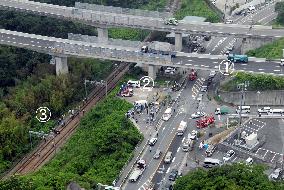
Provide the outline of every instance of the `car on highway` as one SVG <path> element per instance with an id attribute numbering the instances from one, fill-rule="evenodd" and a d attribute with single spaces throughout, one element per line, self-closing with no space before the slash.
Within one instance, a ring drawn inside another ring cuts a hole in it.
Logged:
<path id="1" fill-rule="evenodd" d="M 151 146 L 154 146 L 156 144 L 157 140 L 157 139 L 158 138 L 154 137 L 150 139 L 148 144 Z"/>
<path id="2" fill-rule="evenodd" d="M 172 169 L 171 173 L 170 171 L 169 180 L 171 181 L 175 181 L 178 176 L 178 170 L 176 169 Z"/>
<path id="3" fill-rule="evenodd" d="M 170 18 L 164 21 L 165 26 L 166 25 L 173 25 L 177 26 L 178 24 L 178 20 L 174 18 Z"/>
<path id="4" fill-rule="evenodd" d="M 196 112 L 192 114 L 191 115 L 192 120 L 193 119 L 202 117 L 206 114 L 203 112 L 197 111 L 199 112 Z"/>
<path id="5" fill-rule="evenodd" d="M 159 159 L 162 154 L 162 153 L 160 149 L 157 149 L 153 157 L 155 159 Z"/>
<path id="6" fill-rule="evenodd" d="M 284 59 L 281 59 L 280 62 L 280 66 L 284 66 Z"/>
<path id="7" fill-rule="evenodd" d="M 223 161 L 226 162 L 227 162 L 232 159 L 232 158 L 235 154 L 236 153 L 232 150 L 229 150 L 225 155 L 223 158 Z"/>
<path id="8" fill-rule="evenodd" d="M 216 71 L 212 70 L 211 72 L 210 70 L 209 77 L 210 78 L 211 78 L 215 77 L 216 73 Z"/>
<path id="9" fill-rule="evenodd" d="M 172 114 L 172 108 L 167 108 L 164 113 L 162 117 L 163 120 L 166 121 L 167 121 L 171 118 Z"/>
<path id="10" fill-rule="evenodd" d="M 198 101 L 202 101 L 203 97 L 203 94 L 199 94 L 197 98 Z"/>
<path id="11" fill-rule="evenodd" d="M 225 22 L 225 24 L 232 24 L 233 22 L 233 20 L 227 19 Z"/>
<path id="12" fill-rule="evenodd" d="M 171 162 L 172 158 L 172 152 L 168 151 L 164 159 L 164 163 L 169 164 Z"/>
<path id="13" fill-rule="evenodd" d="M 264 107 L 260 109 L 258 109 L 258 114 L 264 114 L 262 113 L 268 114 L 269 113 L 271 108 L 269 107 Z"/>
<path id="14" fill-rule="evenodd" d="M 284 171 L 280 168 L 275 169 L 269 176 L 270 181 L 271 180 L 275 180 L 279 179 L 283 172 Z"/>

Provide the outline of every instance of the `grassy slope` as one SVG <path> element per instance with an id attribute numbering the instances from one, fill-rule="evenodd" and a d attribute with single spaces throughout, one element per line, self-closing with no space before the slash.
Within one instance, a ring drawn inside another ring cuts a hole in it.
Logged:
<path id="1" fill-rule="evenodd" d="M 210 9 L 204 0 L 182 0 L 181 10 L 177 11 L 176 16 L 179 19 L 181 19 L 185 17 L 186 16 L 199 16 L 207 18 L 207 21 L 213 22 L 217 22 L 219 21 L 219 17 L 218 16 L 214 11 Z"/>

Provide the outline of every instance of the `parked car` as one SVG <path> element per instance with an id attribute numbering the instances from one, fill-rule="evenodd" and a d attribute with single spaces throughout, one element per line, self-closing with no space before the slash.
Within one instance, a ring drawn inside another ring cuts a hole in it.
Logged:
<path id="1" fill-rule="evenodd" d="M 209 36 L 205 35 L 204 38 L 205 41 L 209 41 L 211 38 L 211 36 Z"/>
<path id="2" fill-rule="evenodd" d="M 202 101 L 203 97 L 203 94 L 199 94 L 197 98 L 198 101 Z"/>
<path id="3" fill-rule="evenodd" d="M 205 85 L 201 87 L 201 92 L 207 92 L 208 86 L 205 86 Z"/>
<path id="4" fill-rule="evenodd" d="M 204 112 L 198 112 L 200 111 L 193 113 L 191 116 L 192 119 L 203 117 L 205 114 Z"/>
<path id="5" fill-rule="evenodd" d="M 269 176 L 269 179 L 274 180 L 275 180 L 279 179 L 283 172 L 284 171 L 280 168 L 275 169 Z"/>
<path id="6" fill-rule="evenodd" d="M 150 146 L 154 146 L 157 141 L 157 139 L 158 138 L 154 137 L 149 140 L 149 144 Z"/>
<path id="7" fill-rule="evenodd" d="M 234 45 L 230 46 L 229 46 L 227 50 L 230 51 L 232 51 L 234 49 Z"/>
<path id="8" fill-rule="evenodd" d="M 253 160 L 250 156 L 246 161 L 246 164 L 249 165 L 253 164 Z"/>
<path id="9" fill-rule="evenodd" d="M 236 153 L 232 150 L 229 150 L 225 155 L 223 158 L 223 161 L 226 162 L 232 159 L 232 158 L 235 154 Z"/>
<path id="10" fill-rule="evenodd" d="M 201 53 L 203 53 L 207 50 L 206 49 L 205 47 L 201 47 L 200 50 Z"/>
<path id="11" fill-rule="evenodd" d="M 280 62 L 280 66 L 284 66 L 284 59 L 281 59 Z"/>
<path id="12" fill-rule="evenodd" d="M 167 67 L 165 71 L 164 70 L 165 74 L 175 74 L 176 70 L 176 68 L 172 67 Z"/>
<path id="13" fill-rule="evenodd" d="M 168 151 L 164 159 L 164 163 L 168 164 L 171 163 L 172 157 L 172 152 Z"/>
<path id="14" fill-rule="evenodd" d="M 195 130 L 193 130 L 189 136 L 189 139 L 194 140 L 198 139 L 197 138 L 197 134 L 199 133 Z"/>
<path id="15" fill-rule="evenodd" d="M 208 157 L 212 156 L 212 155 L 215 151 L 217 147 L 218 146 L 213 145 L 209 145 L 206 151 L 205 152 L 206 156 Z"/>
<path id="16" fill-rule="evenodd" d="M 178 170 L 177 169 L 173 169 L 170 173 L 169 178 L 169 180 L 174 181 L 175 181 L 178 176 Z"/>
<path id="17" fill-rule="evenodd" d="M 153 157 L 155 159 L 159 159 L 162 153 L 160 149 L 157 149 Z"/>

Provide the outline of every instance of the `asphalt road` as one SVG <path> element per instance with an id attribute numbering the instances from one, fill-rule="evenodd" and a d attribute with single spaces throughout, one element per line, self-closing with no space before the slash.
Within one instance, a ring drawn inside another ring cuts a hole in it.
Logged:
<path id="1" fill-rule="evenodd" d="M 34 14 L 45 15 L 59 18 L 64 19 L 68 19 L 79 21 L 90 25 L 99 26 L 103 25 L 119 27 L 128 27 L 133 28 L 146 29 L 169 32 L 197 34 L 210 34 L 214 33 L 214 35 L 221 36 L 232 35 L 241 37 L 246 36 L 251 36 L 266 37 L 270 36 L 277 37 L 283 37 L 283 30 L 279 29 L 268 30 L 261 28 L 254 28 L 250 29 L 249 25 L 246 26 L 226 25 L 218 23 L 208 23 L 204 22 L 200 23 L 193 22 L 189 23 L 179 23 L 178 26 L 166 25 L 164 24 L 164 20 L 159 18 L 153 18 L 129 15 L 118 14 L 112 13 L 98 12 L 81 9 L 74 10 L 73 8 L 69 7 L 51 5 L 47 5 L 42 3 L 26 2 L 21 2 L 14 0 L 2 0 L 0 3 L 0 7 L 4 9 L 17 9 L 18 11 L 22 11 L 29 12 Z"/>
<path id="2" fill-rule="evenodd" d="M 277 15 L 274 10 L 275 4 L 268 4 L 255 11 L 255 13 L 252 13 L 245 16 L 241 15 L 235 15 L 231 17 L 227 18 L 233 20 L 233 24 L 241 24 L 241 25 L 245 24 L 247 25 L 259 23 L 265 25 L 266 25 L 276 18 Z M 234 44 L 236 50 L 239 50 L 242 42 L 242 39 L 234 38 L 236 37 L 227 36 L 229 37 L 213 37 L 206 45 L 206 53 L 214 55 L 222 54 L 222 55 L 227 51 L 228 47 Z M 239 53 L 241 52 L 237 52 L 235 53 Z"/>

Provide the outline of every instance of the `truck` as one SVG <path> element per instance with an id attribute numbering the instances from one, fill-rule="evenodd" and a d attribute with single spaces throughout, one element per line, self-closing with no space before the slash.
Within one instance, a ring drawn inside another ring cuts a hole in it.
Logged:
<path id="1" fill-rule="evenodd" d="M 228 60 L 235 63 L 240 62 L 247 63 L 248 61 L 248 56 L 246 55 L 241 55 L 233 54 L 229 54 L 227 58 Z"/>
<path id="2" fill-rule="evenodd" d="M 164 42 L 152 41 L 154 42 L 147 43 L 141 47 L 141 52 L 144 53 L 150 53 L 154 54 L 167 55 L 171 56 L 171 58 L 175 58 L 176 56 L 176 52 L 175 52 L 172 44 Z"/>
<path id="3" fill-rule="evenodd" d="M 183 144 L 182 149 L 184 152 L 192 151 L 194 147 L 195 141 L 196 140 L 191 139 L 188 137 Z"/>
<path id="4" fill-rule="evenodd" d="M 187 122 L 183 121 L 181 121 L 177 130 L 177 136 L 182 136 L 184 133 L 187 127 Z"/>
<path id="5" fill-rule="evenodd" d="M 190 72 L 188 77 L 190 81 L 194 81 L 197 77 L 197 72 L 193 69 L 191 69 L 191 72 Z"/>
<path id="6" fill-rule="evenodd" d="M 131 182 L 136 182 L 137 180 L 142 174 L 146 168 L 146 161 L 141 159 L 142 160 L 139 160 L 137 161 L 133 171 L 130 175 L 129 180 Z"/>
<path id="7" fill-rule="evenodd" d="M 215 115 L 225 115 L 229 113 L 229 108 L 226 106 L 221 106 L 220 108 L 216 108 L 215 111 Z"/>

